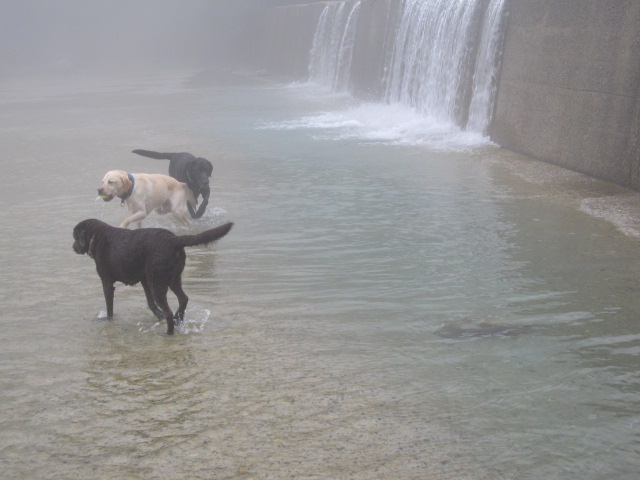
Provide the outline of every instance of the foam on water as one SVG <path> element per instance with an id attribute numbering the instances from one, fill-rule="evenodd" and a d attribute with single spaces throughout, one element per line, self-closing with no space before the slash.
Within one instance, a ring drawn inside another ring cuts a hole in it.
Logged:
<path id="1" fill-rule="evenodd" d="M 210 317 L 211 311 L 199 306 L 195 306 L 187 309 L 185 313 L 185 318 L 182 323 L 176 325 L 176 330 L 181 334 L 201 333 L 203 330 Z"/>
<path id="2" fill-rule="evenodd" d="M 201 333 L 208 321 L 211 312 L 203 307 L 195 305 L 197 306 L 188 308 L 185 313 L 185 319 L 180 323 L 175 325 L 175 332 L 181 334 L 186 335 L 196 333 Z M 150 324 L 149 319 L 142 319 L 136 323 L 139 332 L 144 333 L 159 331 L 160 332 L 164 332 L 166 323 L 163 319 Z M 106 312 L 100 312 L 100 314 L 104 314 L 104 317 L 98 317 L 101 318 L 106 318 Z"/>
<path id="3" fill-rule="evenodd" d="M 414 108 L 398 103 L 389 104 L 375 103 L 363 103 L 321 112 L 295 119 L 267 124 L 263 128 L 290 130 L 300 129 L 316 131 L 316 139 L 333 139 L 337 140 L 352 139 L 387 145 L 417 146 L 436 151 L 466 152 L 482 146 L 493 145 L 489 138 L 477 132 L 464 131 L 451 122 L 443 122 L 417 112 Z"/>

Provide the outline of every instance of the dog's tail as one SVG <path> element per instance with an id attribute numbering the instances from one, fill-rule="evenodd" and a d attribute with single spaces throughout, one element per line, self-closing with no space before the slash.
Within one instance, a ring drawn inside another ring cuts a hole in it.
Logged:
<path id="1" fill-rule="evenodd" d="M 169 153 L 162 153 L 151 151 L 141 149 L 137 149 L 132 151 L 132 153 L 133 153 L 143 156 L 156 159 L 170 159 L 171 154 Z"/>
<path id="2" fill-rule="evenodd" d="M 230 222 L 225 224 L 198 234 L 192 235 L 177 236 L 176 239 L 177 246 L 184 247 L 210 244 L 225 236 L 231 229 L 234 223 Z"/>

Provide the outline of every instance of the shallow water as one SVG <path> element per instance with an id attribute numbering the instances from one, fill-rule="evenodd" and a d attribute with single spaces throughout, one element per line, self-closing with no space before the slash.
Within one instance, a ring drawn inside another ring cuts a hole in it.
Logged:
<path id="1" fill-rule="evenodd" d="M 387 128 L 400 123 L 397 108 L 355 104 L 351 99 L 317 95 L 306 86 L 286 86 L 241 76 L 219 79 L 175 73 L 110 79 L 82 78 L 4 83 L 1 96 L 3 160 L 1 230 L 3 326 L 0 387 L 0 463 L 3 478 L 231 478 L 636 479 L 640 469 L 639 286 L 640 241 L 613 226 L 615 212 L 600 208 L 597 216 L 586 215 L 584 206 L 637 199 L 633 193 L 524 159 L 443 125 L 416 126 L 408 112 L 405 133 Z M 215 246 L 189 249 L 183 284 L 190 299 L 186 324 L 170 339 L 147 309 L 141 286 L 116 288 L 115 320 L 106 322 L 101 287 L 91 258 L 73 254 L 71 231 L 76 222 L 93 216 L 117 225 L 126 214 L 116 202 L 95 201 L 96 185 L 107 170 L 119 168 L 134 172 L 166 172 L 167 163 L 130 154 L 134 148 L 190 152 L 210 158 L 214 165 L 211 209 L 188 228 L 177 227 L 169 217 L 152 216 L 146 223 L 186 234 L 233 220 L 235 229 Z"/>

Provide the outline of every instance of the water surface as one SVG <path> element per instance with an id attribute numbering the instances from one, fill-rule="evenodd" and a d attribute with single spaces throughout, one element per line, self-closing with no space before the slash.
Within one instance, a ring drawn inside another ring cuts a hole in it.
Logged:
<path id="1" fill-rule="evenodd" d="M 347 98 L 309 94 L 309 88 L 238 76 L 217 82 L 208 75 L 162 74 L 128 78 L 56 79 L 6 82 L 1 94 L 2 182 L 2 301 L 0 457 L 3 478 L 210 478 L 597 479 L 635 479 L 640 468 L 639 300 L 640 242 L 615 227 L 605 209 L 599 218 L 586 214 L 584 205 L 635 198 L 632 193 L 518 157 L 446 125 L 422 124 L 396 106 L 360 105 Z M 190 249 L 182 282 L 190 298 L 186 324 L 170 339 L 147 309 L 141 286 L 116 288 L 115 320 L 105 321 L 101 286 L 90 258 L 73 254 L 71 232 L 77 221 L 95 216 L 117 226 L 127 213 L 117 204 L 96 201 L 96 186 L 107 170 L 118 168 L 133 172 L 166 173 L 167 163 L 130 154 L 134 148 L 189 152 L 209 158 L 214 166 L 210 210 L 188 228 L 175 226 L 170 217 L 151 216 L 145 226 L 162 226 L 183 235 L 234 220 L 234 230 L 215 246 Z"/>

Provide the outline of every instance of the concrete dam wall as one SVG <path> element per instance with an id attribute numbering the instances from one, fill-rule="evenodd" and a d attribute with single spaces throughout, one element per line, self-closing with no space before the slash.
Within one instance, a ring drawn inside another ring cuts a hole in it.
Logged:
<path id="1" fill-rule="evenodd" d="M 432 0 L 334 0 L 268 8 L 259 58 L 267 70 L 324 85 L 370 101 L 406 104 L 427 117 L 457 124 L 463 130 L 481 133 L 508 149 L 631 188 L 640 189 L 640 1 L 562 0 L 461 0 L 455 3 Z"/>
<path id="2" fill-rule="evenodd" d="M 602 1 L 598 0 L 511 0 L 510 12 L 504 47 L 504 57 L 494 121 L 489 130 L 492 139 L 506 148 L 625 186 L 640 190 L 640 2 L 633 0 Z"/>

